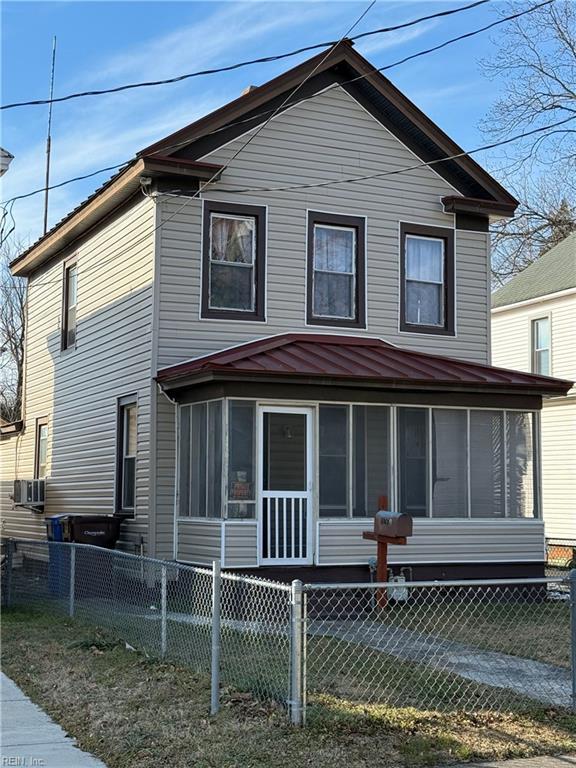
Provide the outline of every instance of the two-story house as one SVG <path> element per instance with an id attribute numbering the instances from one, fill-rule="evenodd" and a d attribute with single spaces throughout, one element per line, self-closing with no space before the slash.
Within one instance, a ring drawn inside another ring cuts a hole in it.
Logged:
<path id="1" fill-rule="evenodd" d="M 576 233 L 572 233 L 493 294 L 492 307 L 492 359 L 497 364 L 535 373 L 571 379 L 576 379 Z M 564 561 L 570 559 L 571 548 L 576 546 L 576 388 L 572 388 L 565 397 L 560 396 L 546 399 L 541 417 L 542 453 L 542 508 L 547 537 L 555 550 L 550 555 Z M 570 547 L 562 557 L 561 550 L 562 546 Z"/>
<path id="2" fill-rule="evenodd" d="M 121 547 L 141 546 L 151 555 L 204 565 L 219 557 L 227 569 L 324 566 L 323 575 L 364 577 L 375 546 L 361 537 L 380 505 L 412 514 L 416 530 L 409 544 L 391 552 L 391 563 L 409 565 L 422 576 L 541 574 L 545 534 L 540 516 L 539 415 L 544 396 L 566 393 L 571 382 L 490 367 L 489 220 L 512 215 L 517 201 L 345 41 L 328 56 L 316 56 L 146 149 L 12 263 L 13 272 L 29 278 L 24 430 L 0 443 L 11 454 L 16 478 L 45 477 L 44 513 L 113 513 L 123 517 Z M 44 536 L 44 514 L 18 506 L 7 513 L 4 533 L 15 536 Z"/>

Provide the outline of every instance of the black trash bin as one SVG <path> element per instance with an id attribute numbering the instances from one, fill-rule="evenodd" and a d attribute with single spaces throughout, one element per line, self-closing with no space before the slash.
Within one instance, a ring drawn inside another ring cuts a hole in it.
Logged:
<path id="1" fill-rule="evenodd" d="M 103 548 L 114 549 L 120 533 L 121 518 L 110 515 L 84 515 L 78 514 L 69 516 L 67 522 L 69 533 L 69 541 L 76 543 L 89 544 Z"/>

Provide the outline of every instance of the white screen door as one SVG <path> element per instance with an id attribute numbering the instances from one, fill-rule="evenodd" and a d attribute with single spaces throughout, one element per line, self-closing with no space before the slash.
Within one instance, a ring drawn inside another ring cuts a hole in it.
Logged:
<path id="1" fill-rule="evenodd" d="M 259 432 L 259 563 L 264 564 L 306 564 L 312 562 L 312 491 L 313 487 L 312 434 L 312 409 L 263 406 L 259 410 L 258 428 Z"/>

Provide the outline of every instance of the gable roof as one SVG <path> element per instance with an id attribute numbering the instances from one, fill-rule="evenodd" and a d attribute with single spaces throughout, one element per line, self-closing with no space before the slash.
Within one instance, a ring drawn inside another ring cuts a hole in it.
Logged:
<path id="1" fill-rule="evenodd" d="M 576 287 L 576 232 L 574 232 L 535 261 L 493 294 L 492 299 L 492 307 L 497 308 L 570 289 Z"/>
<path id="2" fill-rule="evenodd" d="M 376 382 L 384 388 L 437 389 L 445 390 L 450 388 L 481 391 L 530 392 L 534 394 L 565 394 L 573 384 L 568 381 L 439 356 L 396 347 L 380 339 L 373 338 L 326 334 L 288 333 L 243 344 L 232 349 L 212 354 L 159 370 L 156 379 L 168 390 L 205 381 L 214 376 L 240 378 L 248 376 L 315 380 L 322 384 L 330 380 L 356 382 Z"/>
<path id="3" fill-rule="evenodd" d="M 140 165 L 159 158 L 197 161 L 218 147 L 258 125 L 278 107 L 284 110 L 330 86 L 338 84 L 348 92 L 419 157 L 426 162 L 462 153 L 462 149 L 387 79 L 353 48 L 351 41 L 343 41 L 327 55 L 325 51 L 309 59 L 202 118 L 138 152 L 135 158 L 15 260 L 10 264 L 16 274 L 26 274 L 70 242 L 72 236 L 62 237 L 65 226 L 74 221 L 74 238 L 82 235 L 82 222 L 88 208 L 92 211 L 85 229 L 94 226 L 97 216 L 96 210 L 102 202 L 102 215 L 109 213 L 111 202 L 118 205 L 139 189 L 139 175 L 147 175 Z M 435 164 L 435 171 L 446 179 L 465 198 L 473 201 L 474 210 L 489 215 L 510 216 L 517 206 L 517 200 L 471 157 L 463 156 Z M 304 84 L 293 98 L 286 99 L 305 79 Z M 454 198 L 452 194 L 447 199 L 452 207 Z M 484 201 L 487 209 L 481 209 Z"/>

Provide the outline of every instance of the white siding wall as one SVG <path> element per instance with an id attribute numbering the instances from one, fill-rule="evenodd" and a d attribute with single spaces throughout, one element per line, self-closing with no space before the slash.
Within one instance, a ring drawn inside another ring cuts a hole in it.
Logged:
<path id="1" fill-rule="evenodd" d="M 492 311 L 492 362 L 496 365 L 526 371 L 531 371 L 531 320 L 548 316 L 550 320 L 552 345 L 551 364 L 551 375 L 576 381 L 576 292 L 559 297 L 543 298 L 524 305 L 500 309 Z M 556 540 L 576 541 L 576 388 L 572 388 L 567 397 L 545 399 L 541 418 L 542 438 L 542 489 L 543 511 L 547 537 Z"/>
<path id="2" fill-rule="evenodd" d="M 257 136 L 224 173 L 224 181 L 214 184 L 204 198 L 267 206 L 267 323 L 199 319 L 201 278 L 202 200 L 192 199 L 182 208 L 184 198 L 164 198 L 159 204 L 159 217 L 166 223 L 158 233 L 161 258 L 158 351 L 158 368 L 258 338 L 288 331 L 338 331 L 305 325 L 306 279 L 306 231 L 307 209 L 367 216 L 367 329 L 356 333 L 378 336 L 403 346 L 483 362 L 488 362 L 488 237 L 485 233 L 458 231 L 456 235 L 456 287 L 457 333 L 456 338 L 399 333 L 399 222 L 406 221 L 453 228 L 455 217 L 443 213 L 440 198 L 455 191 L 430 168 L 355 184 L 344 184 L 321 189 L 241 194 L 226 193 L 226 189 L 257 186 L 278 186 L 390 171 L 416 164 L 418 159 L 344 91 L 331 91 L 281 114 Z M 165 404 L 159 413 L 157 523 L 167 546 L 174 505 L 168 491 L 174 476 L 174 453 L 171 443 L 175 438 L 172 416 L 164 418 Z M 244 136 L 204 158 L 212 162 L 225 164 L 249 136 Z"/>
<path id="3" fill-rule="evenodd" d="M 49 432 L 46 513 L 113 513 L 114 507 L 116 436 L 116 397 L 134 393 L 139 397 L 136 520 L 123 525 L 123 540 L 137 543 L 141 535 L 146 536 L 149 504 L 149 473 L 152 296 L 154 239 L 152 235 L 154 211 L 151 201 L 142 199 L 63 256 L 78 255 L 77 348 L 61 352 L 60 345 L 63 275 L 62 258 L 58 258 L 33 274 L 29 282 L 26 352 L 25 430 L 19 439 L 9 440 L 18 452 L 15 469 L 17 478 L 31 478 L 34 469 L 35 419 L 48 416 Z M 43 516 L 24 509 L 8 511 L 4 532 L 13 536 L 44 536 Z"/>

